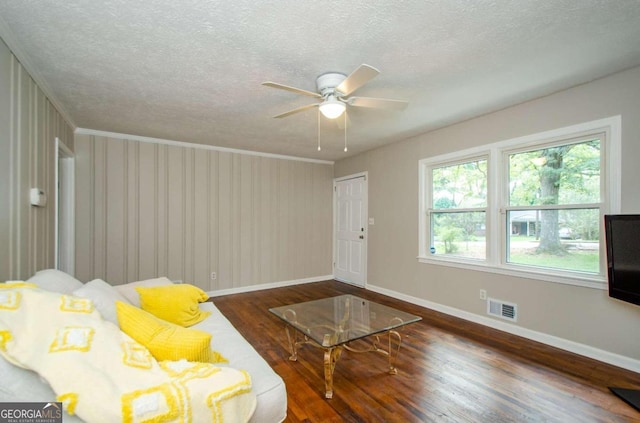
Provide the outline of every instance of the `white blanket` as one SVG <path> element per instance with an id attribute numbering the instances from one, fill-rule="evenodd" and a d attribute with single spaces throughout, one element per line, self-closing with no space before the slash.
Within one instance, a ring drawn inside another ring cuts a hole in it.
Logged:
<path id="1" fill-rule="evenodd" d="M 198 422 L 202 421 L 245 422 L 251 417 L 256 405 L 255 395 L 251 391 L 251 380 L 246 372 L 207 363 L 156 361 L 145 348 L 119 330 L 117 326 L 102 319 L 90 300 L 45 291 L 28 284 L 0 284 L 0 354 L 15 365 L 35 371 L 49 383 L 69 414 L 76 414 L 87 422 Z"/>

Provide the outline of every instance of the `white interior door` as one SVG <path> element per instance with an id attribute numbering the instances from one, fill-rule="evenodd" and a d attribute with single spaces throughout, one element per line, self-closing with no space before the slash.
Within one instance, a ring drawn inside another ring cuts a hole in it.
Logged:
<path id="1" fill-rule="evenodd" d="M 360 286 L 364 286 L 366 282 L 367 255 L 366 251 L 367 227 L 367 188 L 366 175 L 358 175 L 353 177 L 343 178 L 335 181 L 334 196 L 335 208 L 334 213 L 334 277 L 338 280 Z"/>

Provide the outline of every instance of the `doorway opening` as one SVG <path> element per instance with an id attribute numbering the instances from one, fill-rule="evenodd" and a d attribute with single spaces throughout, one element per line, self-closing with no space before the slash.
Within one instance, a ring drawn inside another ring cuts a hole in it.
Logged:
<path id="1" fill-rule="evenodd" d="M 75 245 L 74 200 L 75 196 L 74 191 L 74 168 L 75 164 L 73 152 L 56 137 L 55 140 L 55 211 L 55 268 L 65 272 L 73 276 L 75 272 Z"/>

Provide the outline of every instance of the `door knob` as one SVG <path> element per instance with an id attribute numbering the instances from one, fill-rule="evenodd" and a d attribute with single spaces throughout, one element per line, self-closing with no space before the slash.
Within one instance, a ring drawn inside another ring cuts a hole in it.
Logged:
<path id="1" fill-rule="evenodd" d="M 364 239 L 364 236 L 362 235 L 359 236 L 360 239 Z"/>

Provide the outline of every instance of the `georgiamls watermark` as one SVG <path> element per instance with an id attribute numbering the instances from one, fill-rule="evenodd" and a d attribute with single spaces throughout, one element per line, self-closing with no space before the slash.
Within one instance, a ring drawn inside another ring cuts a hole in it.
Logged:
<path id="1" fill-rule="evenodd" d="M 14 402 L 16 403 L 7 402 L 5 403 L 0 403 L 0 423 L 62 423 L 62 403 L 58 402 Z"/>

